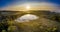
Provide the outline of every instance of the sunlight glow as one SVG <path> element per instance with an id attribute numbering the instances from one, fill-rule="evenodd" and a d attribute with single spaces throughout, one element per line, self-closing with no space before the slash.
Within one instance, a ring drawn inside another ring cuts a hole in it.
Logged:
<path id="1" fill-rule="evenodd" d="M 58 6 L 57 8 L 56 4 L 46 2 L 42 2 L 36 3 L 37 2 L 33 3 L 35 2 L 31 3 L 26 3 L 19 5 L 21 4 L 17 5 L 13 6 L 15 5 L 11 6 L 1 9 L 4 10 L 8 10 L 19 11 L 23 11 L 36 10 L 41 10 L 39 11 L 43 10 L 47 11 L 46 10 L 54 11 L 57 10 Z"/>
<path id="2" fill-rule="evenodd" d="M 26 5 L 26 10 L 30 10 L 30 5 Z"/>

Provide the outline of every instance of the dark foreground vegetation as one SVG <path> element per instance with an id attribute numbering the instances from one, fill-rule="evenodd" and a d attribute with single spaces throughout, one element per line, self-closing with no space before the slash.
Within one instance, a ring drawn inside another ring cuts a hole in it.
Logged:
<path id="1" fill-rule="evenodd" d="M 47 11 L 42 11 L 36 10 L 38 11 L 29 11 L 29 13 L 21 11 L 0 11 L 0 32 L 60 32 L 60 13 L 53 12 Z M 20 17 L 26 14 L 33 14 L 39 16 L 39 19 L 34 20 L 27 22 L 18 23 L 17 21 L 13 21 Z"/>

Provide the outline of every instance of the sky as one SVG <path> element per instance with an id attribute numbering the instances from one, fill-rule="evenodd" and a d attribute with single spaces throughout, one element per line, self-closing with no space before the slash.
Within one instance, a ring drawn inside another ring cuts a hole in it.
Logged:
<path id="1" fill-rule="evenodd" d="M 60 0 L 0 0 L 0 8 L 10 5 L 15 4 L 20 1 L 20 4 L 26 2 L 35 2 L 33 1 L 37 2 L 41 2 L 44 1 L 48 2 L 55 3 L 59 5 L 60 5 Z"/>
<path id="2" fill-rule="evenodd" d="M 55 9 L 56 7 L 55 6 L 57 6 L 60 7 L 60 0 L 0 0 L 0 10 L 5 10 L 6 9 L 7 10 L 8 9 L 8 10 L 14 10 L 14 11 L 17 10 L 18 11 L 18 10 L 26 10 L 26 11 L 29 10 L 31 8 L 31 11 L 32 9 L 40 9 L 40 10 L 45 10 L 48 9 L 48 8 L 51 9 L 52 8 Z M 27 2 L 29 5 L 26 4 Z M 41 2 L 43 2 L 42 4 Z M 46 3 L 43 3 L 46 2 Z M 50 4 L 52 4 L 50 5 Z M 30 7 L 30 6 L 32 6 Z M 50 7 L 50 6 L 52 6 Z M 24 4 L 25 3 L 25 4 Z M 23 5 L 22 5 L 23 4 Z M 55 4 L 55 5 L 54 5 Z M 40 6 L 39 5 L 40 5 Z M 21 7 L 20 7 L 21 6 Z M 48 7 L 47 6 L 48 6 Z M 46 7 L 47 7 L 47 8 Z"/>

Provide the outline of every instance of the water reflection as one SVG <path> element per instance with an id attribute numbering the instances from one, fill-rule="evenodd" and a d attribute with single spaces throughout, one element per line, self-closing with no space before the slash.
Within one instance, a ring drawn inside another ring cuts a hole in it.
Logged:
<path id="1" fill-rule="evenodd" d="M 31 20 L 35 20 L 39 18 L 38 16 L 31 14 L 26 14 L 16 19 L 15 21 L 19 22 L 23 22 Z"/>

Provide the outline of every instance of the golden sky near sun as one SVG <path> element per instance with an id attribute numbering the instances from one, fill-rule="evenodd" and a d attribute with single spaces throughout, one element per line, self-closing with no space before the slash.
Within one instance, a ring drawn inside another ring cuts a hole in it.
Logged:
<path id="1" fill-rule="evenodd" d="M 3 8 L 3 10 L 8 10 L 19 11 L 23 11 L 34 10 L 56 10 L 57 8 L 54 4 L 50 3 L 43 2 L 41 3 L 27 3 L 18 5 L 14 5 L 7 7 Z"/>

